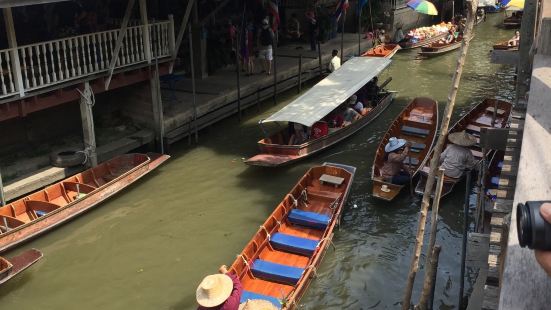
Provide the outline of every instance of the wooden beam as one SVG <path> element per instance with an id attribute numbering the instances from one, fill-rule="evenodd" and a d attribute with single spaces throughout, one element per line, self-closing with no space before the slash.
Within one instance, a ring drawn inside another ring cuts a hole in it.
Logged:
<path id="1" fill-rule="evenodd" d="M 3 9 L 6 31 L 7 33 L 8 45 L 10 49 L 11 65 L 14 80 L 15 88 L 19 93 L 20 97 L 22 97 L 25 95 L 20 62 L 17 46 L 16 32 L 15 31 L 12 12 L 11 8 L 8 7 Z"/>
<path id="2" fill-rule="evenodd" d="M 122 24 L 117 37 L 117 41 L 115 46 L 115 50 L 113 52 L 109 67 L 109 73 L 105 83 L 105 89 L 108 90 L 109 86 L 115 66 L 118 59 L 119 53 L 122 46 L 122 42 L 126 34 L 129 19 L 136 0 L 129 0 L 126 9 Z"/>
<path id="3" fill-rule="evenodd" d="M 145 57 L 147 61 L 148 64 L 150 64 L 152 59 L 151 52 L 151 45 L 149 27 L 148 16 L 146 0 L 139 0 L 140 15 L 141 15 L 142 24 L 144 28 L 142 34 L 143 34 L 144 48 Z"/>
<path id="4" fill-rule="evenodd" d="M 0 173 L 0 206 L 4 206 L 6 203 L 4 192 L 3 184 L 1 175 L 1 171 Z"/>
<path id="5" fill-rule="evenodd" d="M 174 49 L 172 52 L 171 64 L 170 65 L 169 72 L 172 73 L 175 59 L 176 59 L 178 52 L 179 49 L 183 39 L 188 22 L 191 11 L 192 8 L 195 2 L 195 0 L 189 0 L 184 16 L 181 23 L 177 38 L 175 44 Z"/>

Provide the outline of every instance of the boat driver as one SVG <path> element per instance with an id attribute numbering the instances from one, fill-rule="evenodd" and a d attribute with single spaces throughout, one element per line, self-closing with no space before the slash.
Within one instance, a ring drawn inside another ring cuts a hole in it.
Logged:
<path id="1" fill-rule="evenodd" d="M 403 163 L 408 155 L 411 144 L 404 139 L 399 139 L 395 137 L 391 137 L 385 147 L 385 159 L 383 167 L 379 170 L 384 181 L 399 185 L 404 185 L 410 183 L 411 175 L 408 165 Z"/>
<path id="2" fill-rule="evenodd" d="M 469 170 L 474 168 L 477 162 L 473 155 L 468 147 L 475 145 L 477 141 L 475 137 L 463 131 L 449 134 L 448 137 L 449 142 L 451 142 L 441 154 L 439 160 L 441 169 L 444 169 L 444 174 L 449 177 L 456 178 L 460 178 L 465 170 Z"/>
<path id="3" fill-rule="evenodd" d="M 227 267 L 223 264 L 219 269 L 219 274 L 209 275 L 204 278 L 199 285 L 196 291 L 196 299 L 199 306 L 196 310 L 234 310 L 239 308 L 243 288 L 239 279 L 236 275 L 228 273 Z"/>

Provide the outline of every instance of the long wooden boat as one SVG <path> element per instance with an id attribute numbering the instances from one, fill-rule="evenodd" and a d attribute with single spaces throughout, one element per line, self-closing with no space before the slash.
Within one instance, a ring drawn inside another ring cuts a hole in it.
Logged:
<path id="1" fill-rule="evenodd" d="M 98 205 L 102 202 L 125 188 L 153 170 L 170 157 L 165 155 L 149 153 L 147 154 L 127 154 L 118 156 L 97 166 L 70 177 L 64 180 L 49 186 L 44 189 L 6 205 L 0 208 L 0 252 L 6 250 L 47 231 Z"/>
<path id="2" fill-rule="evenodd" d="M 318 122 L 338 107 L 390 64 L 390 59 L 369 57 L 357 57 L 348 61 L 338 70 L 334 72 L 291 103 L 265 120 L 260 121 L 261 126 L 267 122 L 295 122 L 309 127 Z M 247 164 L 257 166 L 273 167 L 287 165 L 317 153 L 341 141 L 362 129 L 383 112 L 392 103 L 394 92 L 382 91 L 378 97 L 376 105 L 371 111 L 349 125 L 339 128 L 331 128 L 327 134 L 316 139 L 311 139 L 299 145 L 288 145 L 289 133 L 286 128 L 281 129 L 274 134 L 269 135 L 257 142 L 261 153 L 243 161 Z M 381 88 L 387 83 L 381 84 Z"/>
<path id="3" fill-rule="evenodd" d="M 333 237 L 334 230 L 339 221 L 352 184 L 356 168 L 340 164 L 326 163 L 324 165 L 311 168 L 284 198 L 252 238 L 230 267 L 229 272 L 238 276 L 243 287 L 242 302 L 252 299 L 262 299 L 271 302 L 278 309 L 294 309 L 310 283 Z"/>
<path id="4" fill-rule="evenodd" d="M 413 179 L 425 164 L 436 137 L 437 127 L 439 122 L 438 103 L 433 99 L 420 97 L 413 100 L 398 116 L 393 122 L 383 137 L 377 149 L 372 169 L 372 196 L 376 198 L 388 201 L 392 201 L 400 192 L 405 185 L 401 185 L 393 184 L 384 180 L 381 176 L 380 170 L 383 166 L 385 161 L 385 147 L 391 137 L 395 137 L 406 140 L 412 143 L 410 154 L 403 163 L 411 166 L 412 174 Z"/>
<path id="5" fill-rule="evenodd" d="M 400 44 L 395 44 L 385 43 L 376 46 L 368 50 L 360 56 L 369 57 L 378 57 L 391 58 L 395 55 L 397 51 L 401 49 Z"/>
<path id="6" fill-rule="evenodd" d="M 9 259 L 0 257 L 0 285 L 6 282 L 35 263 L 43 257 L 43 253 L 35 249 L 31 249 Z"/>
<path id="7" fill-rule="evenodd" d="M 477 144 L 469 148 L 474 156 L 478 161 L 482 160 L 483 154 L 479 144 L 480 134 L 481 128 L 505 128 L 508 124 L 510 117 L 512 105 L 508 102 L 496 99 L 486 99 L 477 105 L 460 119 L 450 128 L 449 133 L 465 131 L 470 134 L 474 135 L 477 139 Z M 430 161 L 427 161 L 420 174 L 420 178 L 414 191 L 419 195 L 423 195 L 428 174 L 430 169 L 429 166 Z M 453 188 L 462 178 L 452 178 L 445 175 L 441 198 L 452 192 Z M 486 156 L 490 155 L 493 150 L 488 150 Z M 447 147 L 448 141 L 444 144 L 443 151 Z M 431 151 L 431 158 L 434 151 Z"/>
<path id="8" fill-rule="evenodd" d="M 518 45 L 516 46 L 510 46 L 508 42 L 509 42 L 509 40 L 505 40 L 507 41 L 504 41 L 494 44 L 493 47 L 494 50 L 505 50 L 514 51 L 518 51 L 519 47 Z"/>
<path id="9" fill-rule="evenodd" d="M 437 56 L 448 52 L 460 48 L 462 43 L 462 39 L 461 37 L 459 38 L 453 42 L 449 43 L 441 43 L 437 42 L 430 44 L 427 46 L 421 47 L 421 52 L 418 54 L 423 56 L 430 57 Z"/>
<path id="10" fill-rule="evenodd" d="M 506 17 L 503 21 L 502 26 L 505 28 L 518 28 L 521 26 L 522 16 L 521 14 L 521 17 L 514 16 Z"/>
<path id="11" fill-rule="evenodd" d="M 410 40 L 400 43 L 399 44 L 403 50 L 417 48 L 439 41 L 439 40 L 444 38 L 447 36 L 447 32 L 445 32 L 423 40 L 416 42 L 415 43 Z"/>

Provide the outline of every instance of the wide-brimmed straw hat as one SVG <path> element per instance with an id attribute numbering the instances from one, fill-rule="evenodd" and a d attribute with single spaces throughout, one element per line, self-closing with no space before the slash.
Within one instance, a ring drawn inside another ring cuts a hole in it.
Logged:
<path id="1" fill-rule="evenodd" d="M 448 139 L 451 143 L 462 146 L 470 146 L 475 145 L 477 141 L 475 137 L 463 131 L 459 132 L 451 133 L 448 135 Z"/>
<path id="2" fill-rule="evenodd" d="M 204 307 L 214 307 L 219 305 L 226 301 L 231 294 L 233 287 L 233 283 L 232 279 L 228 276 L 223 274 L 214 274 L 205 277 L 201 282 L 198 287 L 196 291 L 196 297 L 198 304 Z"/>
<path id="3" fill-rule="evenodd" d="M 389 153 L 390 152 L 397 150 L 401 148 L 406 145 L 406 140 L 404 139 L 399 139 L 395 137 L 391 137 L 385 147 L 385 152 Z"/>
<path id="4" fill-rule="evenodd" d="M 275 310 L 279 309 L 270 302 L 266 300 L 256 299 L 252 300 L 247 300 L 247 301 L 240 304 L 239 309 L 240 310 Z"/>

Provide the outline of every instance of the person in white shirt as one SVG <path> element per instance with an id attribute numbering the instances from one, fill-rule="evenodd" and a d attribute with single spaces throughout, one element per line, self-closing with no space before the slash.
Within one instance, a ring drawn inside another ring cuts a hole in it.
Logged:
<path id="1" fill-rule="evenodd" d="M 475 158 L 468 147 L 475 145 L 477 142 L 475 137 L 463 131 L 449 134 L 448 139 L 451 143 L 446 148 L 440 155 L 440 167 L 445 170 L 444 174 L 449 177 L 456 178 L 460 178 L 465 170 L 469 170 L 474 168 L 477 162 Z"/>
<path id="2" fill-rule="evenodd" d="M 341 67 L 341 60 L 338 56 L 338 50 L 333 50 L 332 53 L 332 58 L 329 64 L 328 68 L 329 72 L 333 72 Z"/>

